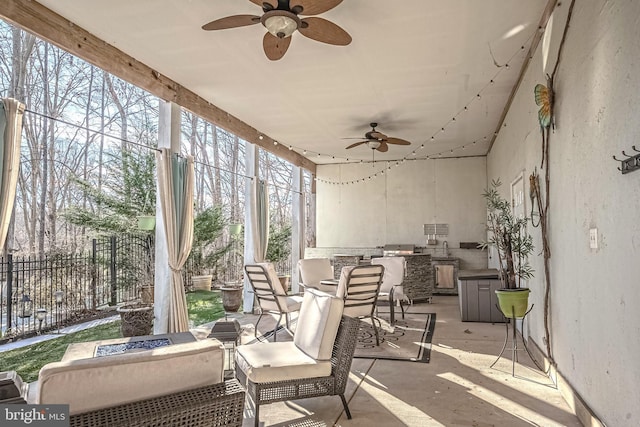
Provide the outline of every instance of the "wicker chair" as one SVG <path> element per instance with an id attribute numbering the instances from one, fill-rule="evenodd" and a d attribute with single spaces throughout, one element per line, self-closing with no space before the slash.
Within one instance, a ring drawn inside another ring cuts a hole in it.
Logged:
<path id="1" fill-rule="evenodd" d="M 290 313 L 299 311 L 302 303 L 302 297 L 298 296 L 288 296 L 282 287 L 272 263 L 260 263 L 258 264 L 248 264 L 244 266 L 249 281 L 253 289 L 254 294 L 260 308 L 260 314 L 255 324 L 255 335 L 257 339 L 258 325 L 264 313 L 271 313 L 278 314 L 279 316 L 273 331 L 273 338 L 276 342 L 276 333 L 283 316 L 285 317 L 286 331 L 293 335 L 290 326 Z"/>
<path id="2" fill-rule="evenodd" d="M 243 423 L 243 414 L 245 398 L 245 392 L 236 379 L 217 384 L 145 400 L 73 415 L 70 418 L 70 427 L 160 427 L 169 426 L 176 427 L 180 426 L 191 427 L 204 426 L 211 427 L 234 426 L 241 427 Z"/>
<path id="3" fill-rule="evenodd" d="M 291 353 L 304 352 L 292 342 L 268 343 L 261 343 L 239 347 L 236 352 L 236 376 L 245 387 L 255 407 L 255 426 L 259 426 L 259 409 L 261 405 L 277 402 L 324 396 L 340 396 L 347 418 L 352 419 L 344 394 L 355 350 L 359 321 L 349 317 L 334 317 L 341 315 L 343 304 L 341 300 L 310 288 L 306 293 L 296 334 L 299 341 L 317 341 L 313 329 L 317 330 L 317 334 L 322 335 L 321 339 L 330 344 L 320 350 L 319 360 L 314 360 L 309 356 L 305 357 L 311 361 L 309 365 L 286 366 L 287 358 L 301 358 Z M 316 294 L 322 294 L 340 303 L 334 306 L 332 315 L 321 315 L 325 318 L 335 318 L 336 330 L 333 319 L 328 322 L 326 328 L 318 327 L 318 323 L 310 321 L 303 324 L 302 322 L 305 317 L 305 305 L 314 308 L 322 304 L 308 303 Z M 326 373 L 322 375 L 309 374 L 310 370 L 317 371 L 319 366 L 313 363 L 323 364 L 320 369 L 326 369 Z M 265 354 L 274 355 L 271 363 L 265 367 Z M 306 331 L 303 325 L 309 326 Z M 259 378 L 254 381 L 253 377 Z"/>

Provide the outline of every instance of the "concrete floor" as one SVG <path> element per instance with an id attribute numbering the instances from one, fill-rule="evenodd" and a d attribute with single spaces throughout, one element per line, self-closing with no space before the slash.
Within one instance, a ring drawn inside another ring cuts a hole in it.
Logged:
<path id="1" fill-rule="evenodd" d="M 520 353 L 513 378 L 511 374 L 512 365 L 509 352 L 493 368 L 489 368 L 499 353 L 505 337 L 505 324 L 491 324 L 460 321 L 457 296 L 436 296 L 431 304 L 418 304 L 411 308 L 417 311 L 430 311 L 438 314 L 432 345 L 431 360 L 428 364 L 412 362 L 354 359 L 346 395 L 353 418 L 348 420 L 337 396 L 278 403 L 262 406 L 260 410 L 261 426 L 472 426 L 477 427 L 500 426 L 581 426 L 549 378 L 535 367 L 524 351 Z M 244 343 L 253 340 L 252 318 L 244 315 L 240 323 L 248 324 L 242 338 Z M 244 426 L 253 426 L 254 420 L 253 404 L 247 401 Z"/>

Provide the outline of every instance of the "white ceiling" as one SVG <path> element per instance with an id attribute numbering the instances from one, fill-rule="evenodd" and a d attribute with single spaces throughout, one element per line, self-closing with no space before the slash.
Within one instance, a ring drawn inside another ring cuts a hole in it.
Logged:
<path id="1" fill-rule="evenodd" d="M 262 37 L 266 30 L 260 25 L 217 31 L 203 31 L 200 26 L 215 19 L 236 14 L 262 15 L 262 10 L 248 0 L 115 0 L 101 2 L 81 0 L 37 0 L 42 4 L 187 88 L 279 142 L 294 149 L 319 164 L 371 158 L 371 150 L 364 145 L 346 151 L 345 146 L 357 141 L 342 138 L 362 136 L 369 129 L 368 122 L 377 121 L 381 133 L 411 141 L 411 146 L 391 146 L 386 154 L 376 152 L 376 159 L 402 159 L 431 155 L 454 156 L 485 155 L 548 0 L 511 0 L 347 0 L 321 16 L 339 25 L 352 36 L 353 42 L 346 47 L 323 44 L 294 33 L 291 45 L 283 59 L 273 62 L 267 59 L 262 50 Z"/>

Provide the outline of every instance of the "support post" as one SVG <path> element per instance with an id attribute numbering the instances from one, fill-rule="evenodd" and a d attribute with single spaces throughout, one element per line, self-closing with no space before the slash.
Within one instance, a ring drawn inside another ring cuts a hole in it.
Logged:
<path id="1" fill-rule="evenodd" d="M 246 177 L 245 182 L 245 205 L 244 264 L 251 264 L 255 262 L 254 255 L 254 240 L 252 222 L 252 217 L 251 190 L 252 180 Z M 246 175 L 256 180 L 258 179 L 258 149 L 256 145 L 252 144 L 247 144 L 245 148 L 245 161 Z M 251 290 L 251 286 L 245 274 L 244 277 L 243 304 L 243 312 L 248 313 L 253 313 L 254 298 Z"/>
<path id="2" fill-rule="evenodd" d="M 304 258 L 305 242 L 305 206 L 304 181 L 304 176 L 303 171 L 299 166 L 292 165 L 292 232 L 291 237 L 292 241 L 291 260 L 292 265 L 291 272 L 291 286 L 293 293 L 299 293 L 299 283 L 298 260 Z"/>
<path id="3" fill-rule="evenodd" d="M 163 220 L 158 185 L 156 185 L 156 214 L 155 247 L 154 314 L 154 334 L 168 333 L 168 319 L 171 276 L 168 260 L 168 254 L 166 237 L 163 225 Z M 168 148 L 175 153 L 179 153 L 180 149 L 181 108 L 177 104 L 160 100 L 159 111 L 159 125 L 158 148 Z"/>

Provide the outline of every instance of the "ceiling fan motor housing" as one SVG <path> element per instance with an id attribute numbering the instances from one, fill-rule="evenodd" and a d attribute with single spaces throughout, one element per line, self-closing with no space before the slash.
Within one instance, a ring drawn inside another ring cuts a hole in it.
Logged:
<path id="1" fill-rule="evenodd" d="M 264 13 L 261 18 L 261 22 L 266 29 L 272 34 L 280 39 L 291 36 L 301 25 L 301 20 L 294 13 L 284 10 L 272 10 Z"/>

